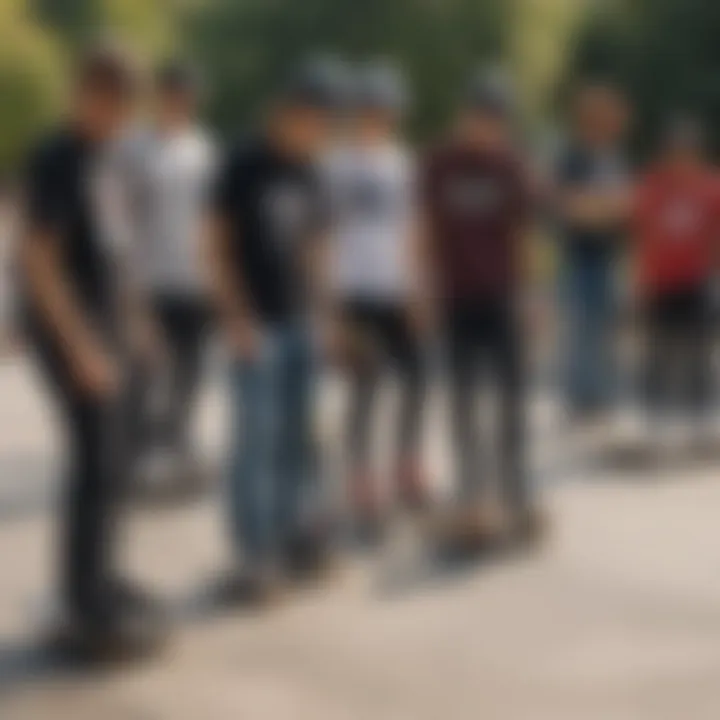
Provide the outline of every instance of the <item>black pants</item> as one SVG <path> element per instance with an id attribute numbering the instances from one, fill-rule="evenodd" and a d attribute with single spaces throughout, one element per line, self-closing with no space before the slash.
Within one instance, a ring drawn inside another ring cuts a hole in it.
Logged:
<path id="1" fill-rule="evenodd" d="M 343 317 L 349 331 L 371 346 L 376 361 L 356 365 L 352 371 L 352 393 L 347 424 L 347 430 L 349 458 L 353 468 L 366 470 L 369 462 L 371 420 L 380 379 L 387 369 L 394 370 L 401 384 L 401 398 L 396 428 L 397 436 L 397 460 L 416 459 L 419 444 L 425 391 L 425 380 L 419 348 L 408 324 L 406 310 L 401 304 L 385 304 L 369 301 L 349 301 L 344 304 Z"/>
<path id="2" fill-rule="evenodd" d="M 449 358 L 452 434 L 461 492 L 465 498 L 476 498 L 484 492 L 488 474 L 477 425 L 476 408 L 481 380 L 487 376 L 497 392 L 497 417 L 493 429 L 498 433 L 500 474 L 502 492 L 512 507 L 522 506 L 529 501 L 525 461 L 524 420 L 525 406 L 523 360 L 520 337 L 511 303 L 503 301 L 450 306 L 445 316 Z"/>
<path id="3" fill-rule="evenodd" d="M 131 459 L 132 447 L 129 441 L 130 413 L 135 404 L 131 388 L 127 387 L 112 397 L 102 398 L 89 396 L 78 387 L 56 339 L 35 325 L 28 333 L 40 371 L 57 403 L 64 436 L 66 482 L 61 520 L 61 588 L 70 612 L 82 617 L 90 616 L 102 604 L 105 590 L 114 573 L 114 554 L 117 538 L 116 523 L 125 490 Z"/>
<path id="4" fill-rule="evenodd" d="M 644 392 L 648 410 L 656 413 L 678 408 L 693 414 L 700 414 L 708 409 L 712 393 L 712 364 L 711 309 L 709 295 L 706 288 L 702 286 L 657 295 L 649 299 L 646 309 L 646 331 L 644 377 Z"/>
<path id="5" fill-rule="evenodd" d="M 186 454 L 190 452 L 192 445 L 190 433 L 193 409 L 196 401 L 201 378 L 203 352 L 209 326 L 209 309 L 203 299 L 189 295 L 158 294 L 153 299 L 152 307 L 168 353 L 168 364 L 162 376 L 146 372 L 144 380 L 145 389 L 143 434 L 147 445 L 164 447 Z M 161 390 L 160 397 L 162 402 L 156 404 L 151 402 L 155 390 Z"/>

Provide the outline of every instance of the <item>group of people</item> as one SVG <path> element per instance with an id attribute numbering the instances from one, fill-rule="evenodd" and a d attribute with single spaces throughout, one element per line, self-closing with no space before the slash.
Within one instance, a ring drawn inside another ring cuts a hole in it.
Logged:
<path id="1" fill-rule="evenodd" d="M 678 429 L 690 430 L 697 442 L 713 441 L 714 416 L 713 346 L 714 286 L 716 281 L 720 230 L 720 187 L 701 122 L 689 113 L 670 115 L 655 141 L 651 159 L 632 175 L 621 152 L 629 115 L 628 103 L 618 89 L 610 85 L 589 83 L 576 94 L 574 133 L 561 154 L 554 174 L 553 196 L 555 216 L 559 223 L 563 262 L 562 279 L 566 342 L 566 396 L 573 419 L 606 414 L 622 401 L 643 413 L 644 427 L 652 431 L 650 439 L 670 440 Z M 619 327 L 632 327 L 632 343 L 641 350 L 624 367 L 617 353 Z M 624 275 L 624 294 L 618 281 Z"/>
<path id="2" fill-rule="evenodd" d="M 612 273 L 621 231 L 634 228 L 652 341 L 647 385 L 661 387 L 670 346 L 693 363 L 686 371 L 695 403 L 705 402 L 709 352 L 706 289 L 712 270 L 716 208 L 715 187 L 703 161 L 698 127 L 686 120 L 669 128 L 660 163 L 632 192 L 620 149 L 627 114 L 620 92 L 607 83 L 588 83 L 576 92 L 573 139 L 564 149 L 550 190 L 528 172 L 518 138 L 517 106 L 510 83 L 499 72 L 483 70 L 470 81 L 448 137 L 418 158 L 401 139 L 409 92 L 397 70 L 378 61 L 347 69 L 325 61 L 303 65 L 277 90 L 257 131 L 223 153 L 197 118 L 202 85 L 192 67 L 175 61 L 161 67 L 153 77 L 150 118 L 138 124 L 139 79 L 125 53 L 105 46 L 89 51 L 78 67 L 70 116 L 31 153 L 25 181 L 23 238 L 20 247 L 26 330 L 37 364 L 59 403 L 69 460 L 62 543 L 63 639 L 95 656 L 142 654 L 157 648 L 166 627 L 156 601 L 121 577 L 116 560 L 117 516 L 149 453 L 161 454 L 178 483 L 196 483 L 204 471 L 193 452 L 192 415 L 208 334 L 215 331 L 228 359 L 227 390 L 231 412 L 225 503 L 233 561 L 216 588 L 223 601 L 263 602 L 295 580 L 314 577 L 329 565 L 335 522 L 322 500 L 322 466 L 314 420 L 319 370 L 329 364 L 343 372 L 350 388 L 343 456 L 352 525 L 364 540 L 381 537 L 390 506 L 418 514 L 433 507 L 422 438 L 429 370 L 440 356 L 447 380 L 458 501 L 430 526 L 442 542 L 473 549 L 536 540 L 543 521 L 526 459 L 527 367 L 531 349 L 521 301 L 528 279 L 526 232 L 539 207 L 551 205 L 563 241 L 568 397 L 572 409 L 582 416 L 606 408 L 611 396 Z M 373 432 L 378 389 L 386 375 L 394 376 L 400 392 L 395 420 L 390 501 L 380 489 Z M 494 493 L 476 415 L 478 390 L 488 377 L 496 391 L 498 493 Z"/>

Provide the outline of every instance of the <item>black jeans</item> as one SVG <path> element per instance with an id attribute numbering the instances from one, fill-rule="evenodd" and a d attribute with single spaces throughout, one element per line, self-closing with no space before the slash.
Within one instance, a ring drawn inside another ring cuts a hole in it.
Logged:
<path id="1" fill-rule="evenodd" d="M 152 301 L 152 308 L 168 353 L 168 365 L 162 378 L 146 370 L 143 377 L 144 393 L 142 427 L 146 445 L 165 447 L 186 455 L 191 451 L 192 445 L 190 433 L 193 409 L 197 398 L 201 377 L 203 353 L 209 327 L 210 313 L 207 303 L 201 298 L 190 295 L 174 294 L 157 294 Z M 164 390 L 157 408 L 150 402 L 153 390 Z M 155 383 L 162 379 L 162 387 L 158 388 Z"/>
<path id="2" fill-rule="evenodd" d="M 659 413 L 678 408 L 697 416 L 708 410 L 712 393 L 712 360 L 711 307 L 708 289 L 703 285 L 682 290 L 657 294 L 649 299 L 646 308 L 646 331 L 644 377 L 644 394 L 648 409 L 652 412 Z"/>
<path id="3" fill-rule="evenodd" d="M 129 430 L 132 423 L 133 393 L 129 386 L 111 397 L 96 397 L 88 395 L 79 388 L 56 338 L 36 325 L 28 333 L 39 369 L 57 403 L 64 436 L 66 483 L 61 521 L 61 588 L 70 613 L 87 618 L 102 605 L 108 584 L 113 579 L 117 538 L 116 523 L 126 488 L 132 453 Z"/>
<path id="4" fill-rule="evenodd" d="M 371 421 L 380 379 L 385 370 L 394 370 L 401 384 L 401 399 L 396 427 L 398 460 L 415 460 L 417 455 L 422 421 L 425 390 L 425 380 L 419 348 L 408 324 L 406 309 L 400 304 L 356 300 L 345 302 L 343 309 L 343 317 L 351 333 L 357 334 L 377 352 L 379 362 L 371 362 L 354 368 L 352 375 L 352 393 L 347 424 L 349 458 L 353 468 L 364 470 L 368 468 Z"/>
<path id="5" fill-rule="evenodd" d="M 497 392 L 497 416 L 492 428 L 498 434 L 501 490 L 512 508 L 524 507 L 529 501 L 528 480 L 525 465 L 525 411 L 524 374 L 521 341 L 512 305 L 508 300 L 470 304 L 456 304 L 446 308 L 445 321 L 449 358 L 452 435 L 461 492 L 464 498 L 476 498 L 486 490 L 488 471 L 483 457 L 475 412 L 480 384 L 486 374 Z"/>

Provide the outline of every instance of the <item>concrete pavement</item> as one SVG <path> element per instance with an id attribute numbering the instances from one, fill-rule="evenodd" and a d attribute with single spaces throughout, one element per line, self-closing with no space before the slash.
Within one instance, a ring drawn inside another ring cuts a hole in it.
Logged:
<path id="1" fill-rule="evenodd" d="M 647 472 L 592 470 L 574 457 L 567 436 L 537 407 L 536 458 L 546 482 L 554 530 L 545 548 L 534 555 L 451 573 L 430 566 L 416 546 L 397 538 L 380 558 L 353 560 L 331 586 L 296 596 L 290 603 L 261 616 L 216 614 L 203 600 L 203 586 L 228 557 L 222 533 L 222 510 L 213 498 L 180 509 L 136 513 L 127 532 L 128 565 L 170 598 L 183 626 L 167 658 L 142 667 L 94 676 L 54 665 L 37 647 L 37 605 L 51 589 L 53 469 L 57 462 L 52 426 L 24 365 L 12 363 L 0 368 L 0 716 L 4 720 L 84 719 L 135 720 L 476 720 L 716 720 L 720 715 L 720 463 L 680 464 Z M 210 390 L 206 396 L 201 427 L 206 447 L 215 452 L 222 441 L 222 393 Z M 430 431 L 434 461 L 443 468 L 439 420 Z M 328 428 L 337 409 L 328 401 Z"/>

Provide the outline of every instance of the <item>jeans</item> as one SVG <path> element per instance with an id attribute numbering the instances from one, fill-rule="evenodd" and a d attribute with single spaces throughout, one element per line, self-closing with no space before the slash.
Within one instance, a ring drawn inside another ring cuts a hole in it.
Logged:
<path id="1" fill-rule="evenodd" d="M 576 253 L 567 258 L 563 281 L 563 300 L 565 320 L 565 385 L 567 400 L 572 408 L 582 410 L 604 408 L 612 401 L 614 368 L 613 345 L 613 280 L 614 266 L 612 253 Z"/>
<path id="2" fill-rule="evenodd" d="M 233 420 L 232 453 L 230 467 L 230 524 L 234 548 L 248 562 L 264 562 L 280 552 L 301 528 L 303 507 L 314 479 L 313 417 L 313 349 L 309 331 L 301 324 L 289 323 L 266 329 L 257 357 L 235 361 L 231 368 L 230 380 Z"/>

